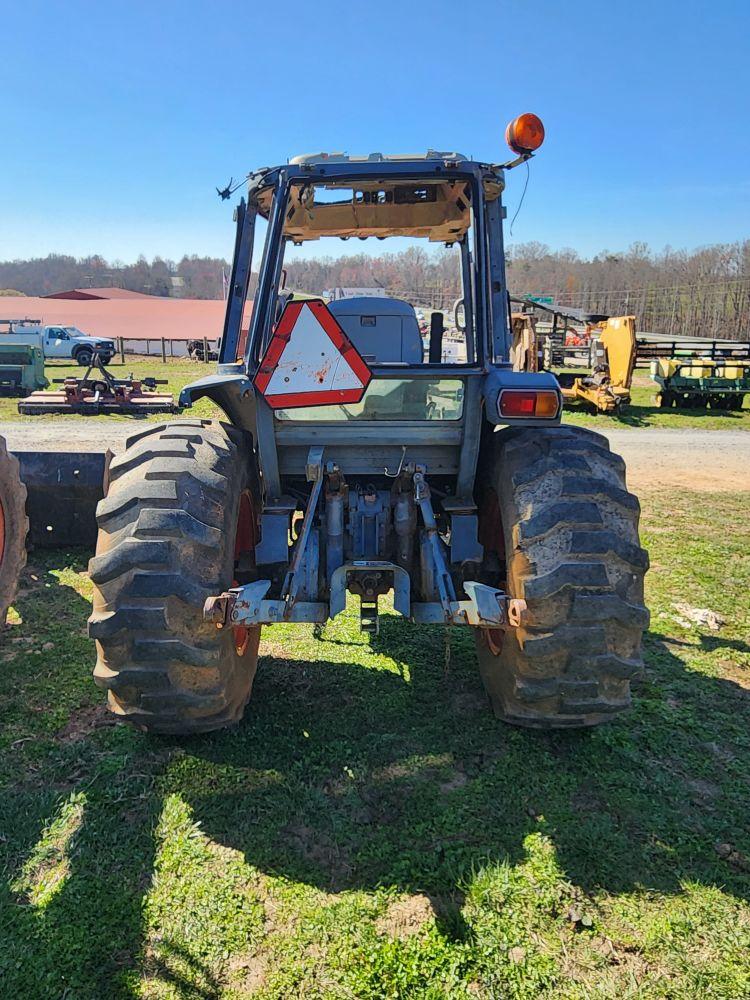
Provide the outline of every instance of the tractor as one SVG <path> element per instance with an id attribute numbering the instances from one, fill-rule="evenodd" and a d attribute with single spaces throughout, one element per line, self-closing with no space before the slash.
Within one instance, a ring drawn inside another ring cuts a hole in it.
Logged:
<path id="1" fill-rule="evenodd" d="M 107 491 L 97 510 L 98 544 L 89 569 L 95 596 L 88 630 L 98 649 L 94 680 L 107 691 L 110 709 L 142 730 L 167 734 L 199 733 L 238 723 L 251 695 L 262 627 L 283 623 L 323 623 L 343 611 L 349 594 L 359 601 L 361 629 L 377 633 L 381 597 L 392 592 L 394 610 L 410 622 L 439 625 L 421 639 L 441 646 L 445 628 L 473 629 L 481 677 L 496 715 L 510 724 L 538 728 L 588 726 L 609 720 L 631 703 L 630 682 L 642 672 L 642 633 L 649 620 L 642 591 L 648 556 L 638 541 L 639 502 L 626 488 L 624 464 L 599 433 L 561 424 L 562 395 L 553 373 L 514 371 L 502 225 L 505 173 L 532 157 L 545 133 L 535 115 L 521 115 L 505 133 L 515 157 L 502 165 L 474 161 L 456 153 L 431 150 L 424 155 L 309 154 L 248 175 L 247 195 L 237 204 L 235 249 L 217 371 L 186 386 L 179 400 L 184 407 L 208 397 L 226 414 L 224 422 L 187 419 L 151 426 L 134 435 L 108 469 Z M 359 295 L 327 301 L 287 290 L 285 261 L 314 240 L 356 239 L 432 242 L 452 257 L 461 291 L 452 319 L 433 311 L 428 344 L 423 343 L 415 310 L 427 304 L 415 295 Z M 443 352 L 443 334 L 463 337 L 463 352 Z M 255 284 L 248 327 L 250 276 Z"/>

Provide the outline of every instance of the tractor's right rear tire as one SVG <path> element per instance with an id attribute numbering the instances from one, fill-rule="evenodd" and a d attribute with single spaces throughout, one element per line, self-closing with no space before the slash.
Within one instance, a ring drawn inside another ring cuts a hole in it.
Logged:
<path id="1" fill-rule="evenodd" d="M 253 484 L 252 451 L 248 437 L 236 429 L 208 421 L 176 422 L 161 425 L 129 439 L 126 450 L 110 466 L 108 492 L 97 508 L 99 531 L 96 553 L 89 566 L 94 588 L 93 612 L 89 621 L 89 635 L 96 640 L 97 660 L 93 677 L 107 691 L 110 710 L 141 729 L 156 733 L 187 734 L 210 731 L 238 722 L 249 698 L 257 664 L 260 626 L 245 630 L 221 629 L 203 620 L 204 600 L 233 586 L 239 561 L 247 568 L 257 534 Z"/>
<path id="2" fill-rule="evenodd" d="M 485 548 L 493 549 L 505 569 L 501 583 L 510 597 L 525 599 L 528 609 L 520 627 L 501 630 L 478 630 L 477 645 L 481 676 L 496 714 L 509 723 L 543 728 L 586 726 L 606 721 L 630 704 L 630 681 L 642 673 L 641 639 L 649 617 L 643 602 L 643 583 L 649 557 L 638 541 L 639 503 L 625 488 L 624 461 L 610 451 L 607 438 L 583 428 L 560 427 L 545 429 L 506 430 L 493 436 L 494 458 L 484 490 L 480 529 Z"/>

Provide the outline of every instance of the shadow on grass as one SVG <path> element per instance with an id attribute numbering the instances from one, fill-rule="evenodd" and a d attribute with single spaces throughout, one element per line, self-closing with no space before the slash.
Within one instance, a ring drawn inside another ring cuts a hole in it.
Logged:
<path id="1" fill-rule="evenodd" d="M 0 635 L 0 649 L 23 651 L 13 660 L 4 663 L 0 683 L 0 720 L 10 739 L 3 752 L 0 792 L 0 979 L 2 996 L 18 999 L 118 997 L 117 978 L 137 963 L 142 941 L 142 899 L 152 877 L 155 827 L 161 799 L 153 790 L 154 773 L 164 762 L 163 750 L 152 746 L 149 754 L 140 752 L 141 738 L 116 727 L 101 728 L 101 696 L 91 685 L 92 647 L 84 632 L 91 604 L 47 570 L 60 564 L 80 573 L 88 561 L 80 552 L 33 553 L 15 604 L 24 622 Z M 53 829 L 73 802 L 80 807 L 80 819 L 61 838 Z"/>
<path id="2" fill-rule="evenodd" d="M 187 750 L 216 769 L 210 793 L 198 796 L 177 770 L 166 782 L 186 798 L 207 835 L 243 852 L 249 862 L 263 870 L 333 891 L 391 885 L 408 892 L 425 892 L 455 913 L 456 890 L 486 861 L 521 860 L 527 834 L 541 830 L 554 841 L 562 869 L 585 890 L 629 891 L 643 886 L 672 894 L 690 880 L 729 888 L 734 894 L 750 899 L 750 879 L 718 857 L 716 844 L 730 843 L 741 853 L 748 851 L 750 694 L 741 685 L 692 672 L 658 634 L 647 638 L 647 679 L 638 686 L 634 711 L 611 724 L 592 731 L 537 732 L 512 729 L 491 718 L 479 684 L 470 637 L 454 637 L 451 669 L 444 679 L 443 630 L 411 627 L 387 618 L 378 643 L 407 666 L 409 679 L 353 663 L 265 661 L 246 720 L 235 734 L 192 741 Z M 279 779 L 251 792 L 237 791 L 238 774 L 272 771 Z"/>
<path id="3" fill-rule="evenodd" d="M 147 738 L 118 727 L 65 744 L 56 734 L 31 773 L 19 774 L 6 789 L 1 821 L 6 859 L 0 930 L 4 944 L 0 964 L 6 995 L 19 997 L 131 995 L 124 982 L 140 968 L 143 943 L 142 906 L 154 863 L 154 828 L 165 795 L 175 793 L 188 804 L 206 837 L 239 851 L 260 871 L 330 891 L 384 887 L 429 895 L 442 933 L 456 941 L 469 935 L 461 913 L 462 890 L 484 864 L 525 859 L 525 837 L 538 831 L 550 838 L 565 876 L 585 891 L 627 892 L 643 888 L 678 894 L 687 882 L 717 886 L 741 898 L 750 899 L 747 817 L 750 813 L 750 693 L 739 684 L 692 671 L 675 641 L 654 633 L 647 636 L 647 677 L 636 690 L 634 710 L 607 726 L 586 732 L 538 732 L 508 728 L 490 715 L 479 681 L 471 635 L 455 631 L 446 673 L 443 629 L 411 626 L 386 616 L 375 648 L 350 644 L 336 636 L 335 645 L 306 645 L 307 660 L 263 659 L 246 720 L 233 731 L 182 741 Z M 46 824 L 76 790 L 86 795 L 82 823 L 67 846 L 66 876 L 44 907 L 35 906 L 13 885 Z M 65 603 L 81 635 L 68 648 L 56 634 L 56 671 L 36 660 L 48 702 L 64 696 L 72 674 L 89 671 L 93 654 L 81 631 L 90 605 L 65 588 Z M 182 986 L 177 958 L 152 974 L 192 997 L 221 996 L 209 970 L 186 968 Z M 61 587 L 22 600 L 25 627 L 33 631 L 57 611 Z M 388 651 L 398 670 L 384 668 L 380 651 Z M 715 848 L 731 844 L 731 864 Z M 340 661 L 314 659 L 317 650 Z M 91 687 L 90 706 L 102 697 Z"/>
<path id="4" fill-rule="evenodd" d="M 731 429 L 731 420 L 742 420 L 743 415 L 741 411 L 732 411 L 701 408 L 678 408 L 668 409 L 655 406 L 632 403 L 625 405 L 621 411 L 607 414 L 600 414 L 591 406 L 582 403 L 566 407 L 566 413 L 601 417 L 603 426 L 655 427 L 660 425 L 674 427 L 678 424 L 663 425 L 660 419 L 668 414 L 676 417 L 705 418 L 719 419 L 727 422 L 726 428 Z"/>

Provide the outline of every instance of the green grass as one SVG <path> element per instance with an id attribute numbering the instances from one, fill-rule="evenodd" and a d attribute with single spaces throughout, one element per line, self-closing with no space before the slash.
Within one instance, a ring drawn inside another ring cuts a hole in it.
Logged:
<path id="1" fill-rule="evenodd" d="M 580 404 L 565 408 L 564 422 L 603 429 L 621 427 L 627 428 L 650 427 L 716 430 L 723 429 L 750 430 L 750 397 L 746 397 L 747 403 L 743 411 L 735 413 L 707 410 L 660 410 L 654 405 L 655 385 L 645 374 L 635 374 L 631 404 L 618 416 L 596 415 Z M 126 357 L 126 365 L 121 365 L 116 359 L 109 367 L 115 375 L 124 376 L 132 373 L 141 377 L 150 376 L 169 380 L 163 391 L 173 392 L 176 400 L 185 385 L 215 371 L 215 362 L 208 365 L 181 359 L 169 359 L 165 365 L 159 359 L 142 356 Z M 17 410 L 17 399 L 0 397 L 0 421 L 39 421 L 39 416 L 20 416 Z M 47 376 L 50 380 L 70 375 L 81 376 L 85 370 L 76 365 L 69 366 L 56 363 L 47 365 Z M 200 417 L 221 417 L 221 411 L 206 399 L 200 401 L 186 413 Z M 46 415 L 47 420 L 75 421 L 80 418 L 74 414 Z M 99 417 L 132 422 L 135 418 L 125 415 Z M 163 421 L 164 414 L 153 414 L 138 420 Z"/>
<path id="2" fill-rule="evenodd" d="M 481 692 L 470 635 L 453 631 L 446 661 L 443 629 L 409 626 L 389 615 L 373 641 L 359 634 L 353 612 L 323 628 L 278 626 L 267 630 L 256 687 L 246 720 L 234 731 L 186 740 L 151 738 L 111 722 L 90 676 L 93 656 L 84 631 L 91 593 L 80 553 L 59 551 L 33 555 L 10 625 L 0 640 L 0 882 L 0 978 L 2 997 L 31 1000 L 309 998 L 742 998 L 750 995 L 750 519 L 746 494 L 652 494 L 644 500 L 645 539 L 653 557 L 647 592 L 654 619 L 646 644 L 647 673 L 629 714 L 595 731 L 544 734 L 510 728 L 490 717 Z M 728 621 L 719 633 L 687 625 L 672 605 L 676 600 L 719 611 Z"/>
<path id="3" fill-rule="evenodd" d="M 708 409 L 660 409 L 655 406 L 654 399 L 658 387 L 644 374 L 636 374 L 631 391 L 631 403 L 618 415 L 598 415 L 582 404 L 575 404 L 565 408 L 564 422 L 592 427 L 597 429 L 646 427 L 680 429 L 727 430 L 741 430 L 750 431 L 750 396 L 745 396 L 745 407 L 739 412 L 720 411 Z"/>

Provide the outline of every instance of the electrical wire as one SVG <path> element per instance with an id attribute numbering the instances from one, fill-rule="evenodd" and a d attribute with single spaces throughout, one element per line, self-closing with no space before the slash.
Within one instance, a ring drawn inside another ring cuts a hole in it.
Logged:
<path id="1" fill-rule="evenodd" d="M 509 235 L 512 236 L 513 232 L 513 226 L 518 216 L 524 201 L 530 177 L 530 165 L 527 159 L 526 164 L 527 172 L 524 186 L 518 206 L 509 227 Z"/>

